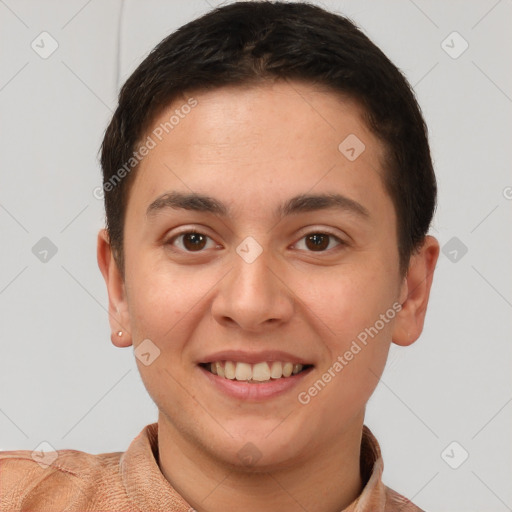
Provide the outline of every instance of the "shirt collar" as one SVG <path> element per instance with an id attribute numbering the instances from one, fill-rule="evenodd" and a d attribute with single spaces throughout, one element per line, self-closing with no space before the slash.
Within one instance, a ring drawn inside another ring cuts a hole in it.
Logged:
<path id="1" fill-rule="evenodd" d="M 128 496 L 135 506 L 140 510 L 184 512 L 189 512 L 191 507 L 170 484 L 161 472 L 157 462 L 158 454 L 158 422 L 146 426 L 132 442 L 127 451 L 122 454 L 120 461 L 120 471 L 122 480 Z M 364 486 L 363 490 L 359 497 L 341 512 L 384 512 L 386 505 L 386 488 L 382 482 L 383 462 L 379 445 L 369 428 L 363 425 L 360 460 L 361 476 Z"/>
<path id="2" fill-rule="evenodd" d="M 191 507 L 170 484 L 161 472 L 157 462 L 158 452 L 158 422 L 146 426 L 132 442 L 127 451 L 122 454 L 120 461 L 120 471 L 123 484 L 129 498 L 140 511 L 150 510 L 156 512 L 189 512 Z"/>

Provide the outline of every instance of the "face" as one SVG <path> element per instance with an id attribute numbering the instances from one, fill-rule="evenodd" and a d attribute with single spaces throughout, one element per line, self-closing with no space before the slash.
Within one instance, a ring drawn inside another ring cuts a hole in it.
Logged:
<path id="1" fill-rule="evenodd" d="M 136 350 L 146 353 L 144 363 L 137 359 L 142 380 L 160 412 L 159 420 L 171 434 L 219 460 L 241 465 L 244 446 L 256 464 L 289 465 L 331 450 L 343 433 L 362 423 L 365 405 L 379 380 L 407 291 L 407 281 L 400 278 L 395 208 L 383 185 L 382 146 L 365 126 L 357 103 L 307 85 L 293 82 L 253 87 L 231 87 L 191 95 L 195 102 L 177 101 L 162 113 L 148 134 L 155 144 L 141 162 L 130 191 L 125 224 L 125 281 L 112 271 L 108 282 L 113 312 Z M 177 109 L 179 114 L 168 134 L 162 129 Z"/>

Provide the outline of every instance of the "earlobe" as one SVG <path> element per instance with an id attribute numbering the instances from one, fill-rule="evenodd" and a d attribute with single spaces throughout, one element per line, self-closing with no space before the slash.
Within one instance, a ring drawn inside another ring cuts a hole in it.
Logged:
<path id="1" fill-rule="evenodd" d="M 124 283 L 120 273 L 111 248 L 108 232 L 106 229 L 101 229 L 98 234 L 97 243 L 97 259 L 100 270 L 106 283 L 109 300 L 108 312 L 111 331 L 111 340 L 114 345 L 118 347 L 129 347 L 132 343 L 130 329 L 129 317 Z"/>
<path id="2" fill-rule="evenodd" d="M 123 331 L 119 330 L 121 331 L 113 332 L 111 334 L 111 342 L 116 346 L 120 348 L 123 347 L 127 347 L 132 345 L 132 343 L 131 336 Z"/>
<path id="3" fill-rule="evenodd" d="M 396 317 L 392 338 L 395 345 L 408 346 L 418 339 L 423 329 L 424 322 L 435 268 L 439 254 L 439 243 L 434 237 L 427 235 L 421 248 L 412 255 L 407 274 L 403 281 L 400 296 L 401 310 Z"/>

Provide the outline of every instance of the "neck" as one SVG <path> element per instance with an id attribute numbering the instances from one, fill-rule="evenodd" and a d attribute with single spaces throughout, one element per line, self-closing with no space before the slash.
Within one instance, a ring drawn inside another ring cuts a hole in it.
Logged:
<path id="1" fill-rule="evenodd" d="M 360 452 L 363 418 L 359 419 L 336 440 L 329 439 L 324 445 L 316 446 L 312 453 L 301 456 L 291 464 L 256 469 L 233 464 L 220 460 L 181 434 L 161 413 L 158 422 L 159 441 L 158 445 L 160 470 L 175 490 L 198 512 L 223 512 L 232 508 L 235 503 L 237 509 L 246 511 L 275 510 L 290 512 L 302 509 L 320 512 L 340 512 L 356 499 L 362 491 L 363 484 L 360 474 Z"/>

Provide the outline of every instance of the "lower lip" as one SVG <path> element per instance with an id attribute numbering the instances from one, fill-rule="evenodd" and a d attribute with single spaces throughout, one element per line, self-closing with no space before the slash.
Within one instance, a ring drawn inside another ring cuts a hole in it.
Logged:
<path id="1" fill-rule="evenodd" d="M 260 401 L 278 396 L 283 394 L 297 386 L 313 368 L 313 366 L 297 374 L 291 376 L 260 383 L 251 383 L 244 381 L 231 380 L 214 374 L 199 365 L 201 371 L 217 389 L 229 396 L 247 401 Z"/>

